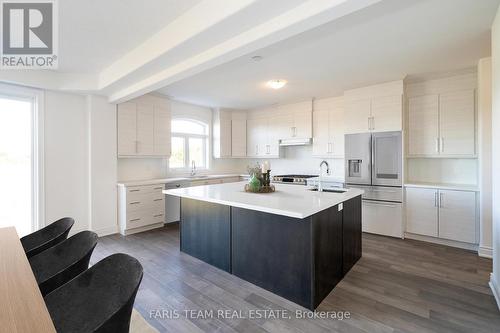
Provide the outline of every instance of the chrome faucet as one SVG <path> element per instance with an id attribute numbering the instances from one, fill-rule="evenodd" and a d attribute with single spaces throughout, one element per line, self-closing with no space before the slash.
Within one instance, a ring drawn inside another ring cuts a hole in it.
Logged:
<path id="1" fill-rule="evenodd" d="M 325 164 L 327 168 L 328 169 L 326 171 L 328 176 L 330 173 L 329 165 L 327 161 L 323 160 L 320 164 L 320 173 L 322 173 L 322 168 L 323 164 Z"/>
<path id="2" fill-rule="evenodd" d="M 192 160 L 191 165 L 191 170 L 190 174 L 191 176 L 195 176 L 196 174 L 196 167 L 195 162 L 196 161 Z"/>
<path id="3" fill-rule="evenodd" d="M 318 192 L 322 192 L 323 191 L 322 180 L 323 169 L 323 165 L 326 165 L 326 172 L 328 176 L 330 173 L 329 165 L 327 161 L 323 160 L 320 164 L 319 169 L 320 167 L 320 172 L 318 180 Z"/>

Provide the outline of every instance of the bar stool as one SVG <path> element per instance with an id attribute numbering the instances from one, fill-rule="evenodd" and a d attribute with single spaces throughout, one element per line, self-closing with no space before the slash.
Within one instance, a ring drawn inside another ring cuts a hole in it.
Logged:
<path id="1" fill-rule="evenodd" d="M 29 258 L 57 244 L 66 239 L 70 230 L 74 223 L 74 218 L 66 217 L 56 221 L 45 227 L 35 232 L 20 238 L 21 243 L 25 251 L 27 257 Z"/>
<path id="2" fill-rule="evenodd" d="M 107 257 L 61 287 L 46 295 L 44 299 L 56 329 L 58 333 L 70 332 L 74 333 L 83 332 L 129 332 L 130 318 L 136 294 L 143 276 L 143 269 L 138 260 L 128 255 L 119 253 Z"/>
<path id="3" fill-rule="evenodd" d="M 31 267 L 43 296 L 66 283 L 81 273 L 88 269 L 91 255 L 97 243 L 98 237 L 96 233 L 89 231 L 82 231 L 54 246 L 30 258 L 29 260 Z"/>

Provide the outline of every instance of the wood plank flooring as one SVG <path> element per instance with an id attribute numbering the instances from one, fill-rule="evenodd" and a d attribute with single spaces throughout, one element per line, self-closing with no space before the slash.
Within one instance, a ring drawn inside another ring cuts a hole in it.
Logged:
<path id="1" fill-rule="evenodd" d="M 350 318 L 342 320 L 326 319 L 295 319 L 295 310 L 308 311 L 297 305 L 179 251 L 179 225 L 170 225 L 167 227 L 125 237 L 114 235 L 100 238 L 92 258 L 92 264 L 113 253 L 122 252 L 136 257 L 143 265 L 145 274 L 134 306 L 149 323 L 162 332 L 378 332 L 500 332 L 500 312 L 488 286 L 491 260 L 478 257 L 476 253 L 464 250 L 411 240 L 403 240 L 367 234 L 363 234 L 363 257 L 320 305 L 316 311 L 350 311 Z M 257 309 L 287 310 L 292 319 L 248 319 L 248 313 Z M 178 319 L 156 318 L 149 316 L 152 310 L 167 310 L 166 316 L 176 309 L 180 315 Z M 207 311 L 205 317 L 186 316 L 183 310 L 214 310 L 213 316 Z M 242 317 L 231 311 L 232 317 L 216 315 L 218 310 L 242 311 Z"/>

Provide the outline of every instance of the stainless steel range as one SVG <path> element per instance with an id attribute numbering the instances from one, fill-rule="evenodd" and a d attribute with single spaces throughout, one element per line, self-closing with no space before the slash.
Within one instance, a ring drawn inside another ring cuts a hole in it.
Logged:
<path id="1" fill-rule="evenodd" d="M 318 175 L 276 175 L 274 176 L 273 177 L 273 183 L 282 183 L 291 184 L 302 185 L 306 185 L 306 180 L 309 178 L 318 177 Z"/>

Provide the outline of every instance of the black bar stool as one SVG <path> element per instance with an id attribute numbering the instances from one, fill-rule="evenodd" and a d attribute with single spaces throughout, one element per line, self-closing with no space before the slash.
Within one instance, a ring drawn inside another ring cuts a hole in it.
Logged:
<path id="1" fill-rule="evenodd" d="M 56 221 L 45 227 L 35 232 L 20 238 L 20 240 L 27 256 L 29 258 L 57 244 L 66 239 L 70 230 L 74 223 L 74 218 L 66 217 Z"/>
<path id="2" fill-rule="evenodd" d="M 54 246 L 30 258 L 29 261 L 41 292 L 43 296 L 66 283 L 81 273 L 88 269 L 91 255 L 97 243 L 98 237 L 96 233 L 89 231 L 82 231 Z"/>
<path id="3" fill-rule="evenodd" d="M 130 318 L 136 294 L 143 276 L 143 269 L 139 261 L 128 255 L 119 253 L 107 257 L 61 287 L 46 295 L 44 299 L 56 329 L 60 333 L 69 332 L 73 333 L 84 332 L 129 332 Z"/>

